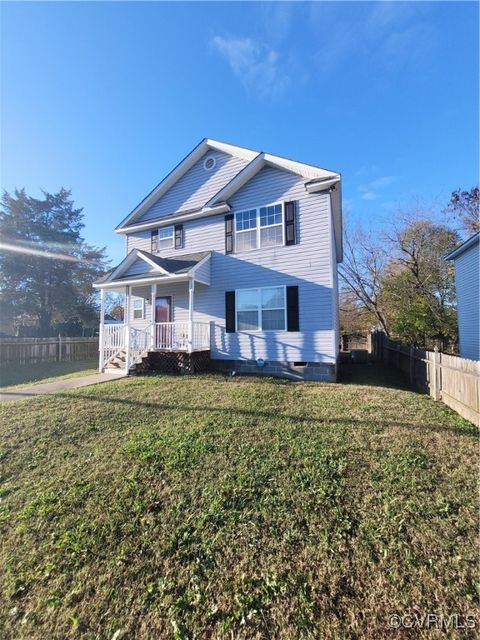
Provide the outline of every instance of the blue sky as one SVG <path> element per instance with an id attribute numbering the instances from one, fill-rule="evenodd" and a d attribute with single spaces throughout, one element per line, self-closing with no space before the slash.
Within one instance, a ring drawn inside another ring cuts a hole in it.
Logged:
<path id="1" fill-rule="evenodd" d="M 123 258 L 124 242 L 112 229 L 202 137 L 211 137 L 340 171 L 344 181 L 344 202 L 349 218 L 377 226 L 392 218 L 397 207 L 407 205 L 417 198 L 443 206 L 453 188 L 469 188 L 478 181 L 478 7 L 477 3 L 443 2 L 191 3 L 94 3 L 13 3 L 2 4 L 2 187 L 8 190 L 24 186 L 30 194 L 70 187 L 77 205 L 84 207 L 87 240 L 108 247 L 109 256 L 116 262 Z"/>

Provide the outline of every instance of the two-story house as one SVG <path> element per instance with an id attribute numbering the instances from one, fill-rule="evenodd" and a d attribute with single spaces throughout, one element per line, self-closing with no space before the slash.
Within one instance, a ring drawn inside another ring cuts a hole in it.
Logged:
<path id="1" fill-rule="evenodd" d="M 216 370 L 272 374 L 300 379 L 335 380 L 339 347 L 337 264 L 342 258 L 341 177 L 338 173 L 263 152 L 259 152 L 204 138 L 115 229 L 126 238 L 126 258 L 93 286 L 101 291 L 100 368 L 128 373 L 146 362 L 161 369 L 178 368 L 190 371 L 208 365 Z M 125 319 L 123 325 L 104 325 L 104 293 L 111 290 L 125 293 Z"/>

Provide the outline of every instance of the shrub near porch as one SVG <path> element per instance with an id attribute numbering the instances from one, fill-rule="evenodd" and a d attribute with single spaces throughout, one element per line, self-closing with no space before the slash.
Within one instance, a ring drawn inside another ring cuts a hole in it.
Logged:
<path id="1" fill-rule="evenodd" d="M 392 637 L 388 624 L 390 614 L 408 612 L 468 615 L 476 610 L 477 507 L 475 498 L 477 446 L 473 428 L 446 407 L 407 390 L 379 386 L 373 375 L 369 385 L 307 383 L 300 385 L 272 379 L 228 378 L 213 375 L 189 378 L 150 377 L 125 379 L 99 386 L 10 405 L 2 409 L 1 623 L 2 638 L 25 638 L 285 638 Z M 431 631 L 415 629 L 411 637 L 430 637 Z"/>

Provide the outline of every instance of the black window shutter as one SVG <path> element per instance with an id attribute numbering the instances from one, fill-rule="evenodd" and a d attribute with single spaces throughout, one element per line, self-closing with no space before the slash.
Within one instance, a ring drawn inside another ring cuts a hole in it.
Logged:
<path id="1" fill-rule="evenodd" d="M 225 217 L 225 254 L 233 253 L 233 234 L 234 214 L 226 214 Z"/>
<path id="2" fill-rule="evenodd" d="M 296 205 L 295 201 L 285 202 L 285 215 L 284 219 L 285 229 L 285 245 L 292 245 L 296 244 Z"/>
<path id="3" fill-rule="evenodd" d="M 179 249 L 183 248 L 183 224 L 178 224 L 174 226 L 175 238 L 175 249 Z"/>
<path id="4" fill-rule="evenodd" d="M 299 301 L 298 286 L 286 286 L 287 322 L 287 331 L 299 331 Z"/>
<path id="5" fill-rule="evenodd" d="M 226 328 L 226 332 L 230 333 L 235 332 L 235 291 L 225 291 L 225 310 Z"/>
<path id="6" fill-rule="evenodd" d="M 158 248 L 158 229 L 151 231 L 151 252 L 153 253 L 157 252 Z"/>

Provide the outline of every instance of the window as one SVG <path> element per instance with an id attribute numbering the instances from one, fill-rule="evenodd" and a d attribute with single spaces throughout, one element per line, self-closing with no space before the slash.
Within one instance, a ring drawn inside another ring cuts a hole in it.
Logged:
<path id="1" fill-rule="evenodd" d="M 264 248 L 284 244 L 283 223 L 283 205 L 280 203 L 238 212 L 235 215 L 235 249 L 239 252 L 259 248 Z"/>
<path id="2" fill-rule="evenodd" d="M 162 249 L 173 248 L 174 244 L 174 226 L 162 228 L 158 229 L 158 249 L 160 250 Z"/>
<path id="3" fill-rule="evenodd" d="M 268 247 L 283 244 L 283 232 L 282 205 L 280 204 L 260 208 L 260 243 L 261 247 Z"/>
<path id="4" fill-rule="evenodd" d="M 237 326 L 237 331 L 244 331 L 259 330 L 263 331 L 276 330 L 285 330 L 285 287 L 282 286 L 278 287 L 272 287 L 252 289 L 244 289 L 236 291 L 236 304 Z"/>
<path id="5" fill-rule="evenodd" d="M 254 210 L 243 211 L 236 214 L 236 242 L 235 246 L 237 251 L 243 251 L 256 248 L 257 246 L 257 213 L 255 208 Z"/>
<path id="6" fill-rule="evenodd" d="M 156 229 L 151 231 L 151 252 L 155 254 L 158 250 L 158 229 Z"/>
<path id="7" fill-rule="evenodd" d="M 133 300 L 133 318 L 136 319 L 144 319 L 144 299 L 142 298 L 136 298 L 134 299 Z"/>

